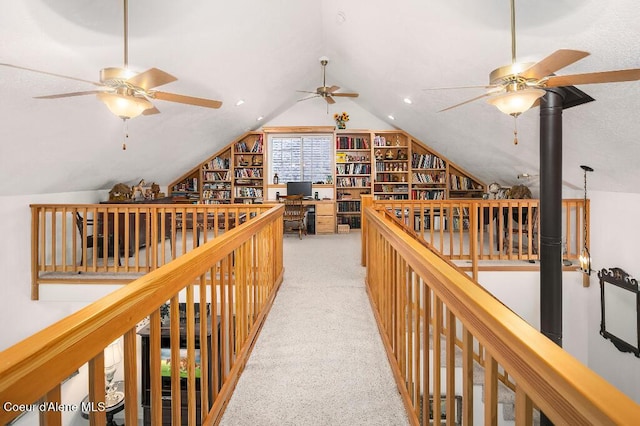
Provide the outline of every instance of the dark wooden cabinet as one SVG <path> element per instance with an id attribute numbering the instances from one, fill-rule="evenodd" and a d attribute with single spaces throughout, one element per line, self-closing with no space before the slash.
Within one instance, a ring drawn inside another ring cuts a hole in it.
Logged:
<path id="1" fill-rule="evenodd" d="M 127 257 L 133 256 L 137 248 L 143 248 L 150 244 L 149 238 L 151 238 L 151 221 L 148 213 L 144 212 L 137 213 L 128 213 L 129 225 L 125 228 L 125 217 L 126 213 L 118 213 L 118 225 L 116 230 L 115 218 L 114 213 L 98 213 L 97 226 L 97 232 L 104 235 L 105 231 L 104 221 L 106 215 L 106 233 L 109 237 L 109 245 L 117 237 L 120 249 L 120 255 Z M 101 202 L 101 204 L 126 204 L 130 205 L 143 204 L 171 204 L 175 201 L 170 197 L 152 200 L 130 201 L 113 201 Z M 171 232 L 170 227 L 167 223 L 163 234 L 161 227 L 161 218 L 158 216 L 157 225 L 157 242 L 170 238 Z M 128 236 L 128 247 L 124 247 L 127 234 Z M 113 249 L 109 246 L 110 253 L 113 253 Z"/>
<path id="2" fill-rule="evenodd" d="M 150 370 L 150 343 L 149 326 L 147 325 L 138 332 L 142 339 L 141 352 L 141 382 L 142 386 L 141 393 L 141 402 L 143 409 L 143 417 L 144 425 L 151 425 L 150 381 L 151 383 Z M 171 377 L 162 375 L 162 425 L 171 425 Z M 209 381 L 209 389 L 212 389 L 212 373 L 210 356 L 208 360 L 201 359 L 201 362 L 208 362 L 209 377 L 206 378 L 200 377 L 196 379 L 196 413 L 197 424 L 200 424 L 201 401 L 200 390 L 201 380 L 205 379 Z M 182 425 L 186 425 L 188 420 L 187 416 L 188 412 L 187 402 L 187 381 L 185 377 L 181 381 Z M 170 330 L 168 326 L 162 326 L 161 331 L 161 351 L 169 352 L 171 347 L 170 334 Z M 187 343 L 186 324 L 181 321 L 180 334 L 180 348 L 186 352 Z M 207 345 L 209 354 L 211 354 L 211 322 L 208 321 Z M 199 332 L 196 332 L 195 339 L 196 357 L 198 357 L 199 351 L 201 344 L 199 337 Z M 195 330 L 199 330 L 200 325 L 196 321 Z M 213 401 L 209 400 L 210 407 Z"/>

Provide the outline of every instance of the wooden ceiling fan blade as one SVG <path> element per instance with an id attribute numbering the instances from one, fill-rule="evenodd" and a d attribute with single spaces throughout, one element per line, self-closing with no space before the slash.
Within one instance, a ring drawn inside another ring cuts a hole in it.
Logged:
<path id="1" fill-rule="evenodd" d="M 336 101 L 331 97 L 333 96 L 324 96 L 324 98 L 328 104 L 335 104 Z"/>
<path id="2" fill-rule="evenodd" d="M 357 93 L 332 93 L 332 96 L 343 97 L 357 97 L 360 95 Z"/>
<path id="3" fill-rule="evenodd" d="M 522 76 L 528 79 L 540 79 L 546 76 L 548 76 L 563 68 L 580 60 L 589 55 L 588 52 L 566 49 L 561 49 L 556 51 L 527 69 L 519 73 Z"/>
<path id="4" fill-rule="evenodd" d="M 439 111 L 437 112 L 442 112 L 450 110 L 458 107 L 475 101 L 482 98 L 490 96 L 496 93 L 497 92 L 489 92 L 462 102 L 446 108 Z"/>
<path id="5" fill-rule="evenodd" d="M 332 85 L 334 86 L 329 87 L 326 91 L 329 93 L 332 93 L 340 89 L 340 87 L 338 86 Z"/>
<path id="6" fill-rule="evenodd" d="M 95 94 L 99 93 L 103 93 L 104 91 L 97 90 L 94 90 L 90 91 L 72 92 L 68 93 L 58 94 L 33 97 L 36 99 L 55 99 L 62 98 L 79 96 Z"/>
<path id="7" fill-rule="evenodd" d="M 194 97 L 183 95 L 158 91 L 156 91 L 150 94 L 154 98 L 166 101 L 175 102 L 197 106 L 205 107 L 210 108 L 220 108 L 222 102 L 220 101 Z"/>
<path id="8" fill-rule="evenodd" d="M 128 79 L 127 82 L 135 86 L 141 87 L 142 89 L 147 90 L 170 83 L 178 79 L 174 76 L 156 68 L 151 68 Z"/>
<path id="9" fill-rule="evenodd" d="M 82 79 L 55 73 L 20 66 L 4 63 L 0 63 L 0 66 L 2 66 L 29 71 L 46 75 L 78 81 L 83 82 L 97 86 L 104 86 L 100 83 L 96 82 Z"/>
<path id="10" fill-rule="evenodd" d="M 609 83 L 616 82 L 633 81 L 640 80 L 640 69 L 628 69 L 624 70 L 620 70 L 600 72 L 558 76 L 551 76 L 544 82 L 544 86 L 549 87 L 554 87 L 569 86 L 587 84 Z"/>
<path id="11" fill-rule="evenodd" d="M 147 109 L 142 112 L 142 115 L 151 115 L 160 113 L 160 112 L 155 106 L 151 108 L 149 108 Z"/>

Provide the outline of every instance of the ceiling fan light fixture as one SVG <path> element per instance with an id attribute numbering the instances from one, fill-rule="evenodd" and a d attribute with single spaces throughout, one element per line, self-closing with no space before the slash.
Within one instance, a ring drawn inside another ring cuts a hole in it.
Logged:
<path id="1" fill-rule="evenodd" d="M 96 95 L 98 99 L 102 101 L 109 109 L 115 115 L 123 119 L 127 119 L 134 118 L 142 114 L 145 110 L 153 107 L 152 103 L 145 98 L 104 92 Z"/>
<path id="2" fill-rule="evenodd" d="M 498 108 L 502 112 L 509 115 L 516 116 L 530 109 L 537 100 L 545 94 L 545 90 L 532 88 L 528 88 L 520 90 L 510 91 L 490 97 L 487 101 L 490 104 Z"/>

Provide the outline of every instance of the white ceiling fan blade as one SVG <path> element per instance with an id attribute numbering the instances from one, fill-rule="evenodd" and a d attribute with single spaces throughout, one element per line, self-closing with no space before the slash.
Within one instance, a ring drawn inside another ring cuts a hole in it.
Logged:
<path id="1" fill-rule="evenodd" d="M 25 70 L 33 72 L 52 76 L 62 78 L 83 82 L 97 86 L 104 86 L 100 83 L 64 75 L 50 72 L 34 69 L 20 66 L 4 63 L 0 63 L 0 66 L 4 66 L 17 69 Z"/>
<path id="2" fill-rule="evenodd" d="M 41 96 L 37 96 L 33 98 L 37 99 L 55 99 L 62 98 L 80 96 L 102 93 L 105 91 L 96 90 L 92 90 L 90 91 L 72 92 L 68 93 L 49 95 Z"/>
<path id="3" fill-rule="evenodd" d="M 500 85 L 478 85 L 476 86 L 463 86 L 443 87 L 429 88 L 421 89 L 425 91 L 436 90 L 442 90 L 463 89 L 493 89 L 501 87 Z"/>
<path id="4" fill-rule="evenodd" d="M 493 95 L 497 93 L 498 92 L 489 92 L 473 98 L 457 104 L 446 108 L 439 111 L 437 112 L 442 112 L 450 110 L 458 107 L 475 101 L 479 99 Z"/>

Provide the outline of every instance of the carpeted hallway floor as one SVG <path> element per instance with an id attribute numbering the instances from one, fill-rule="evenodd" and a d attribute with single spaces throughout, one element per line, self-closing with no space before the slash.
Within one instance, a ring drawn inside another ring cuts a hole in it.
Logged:
<path id="1" fill-rule="evenodd" d="M 360 265 L 360 233 L 353 230 L 350 234 L 306 236 L 301 240 L 294 234 L 284 235 L 284 281 L 245 369 L 222 419 L 221 425 L 404 425 L 408 423 L 402 402 L 395 385 L 364 287 L 364 269 Z"/>

